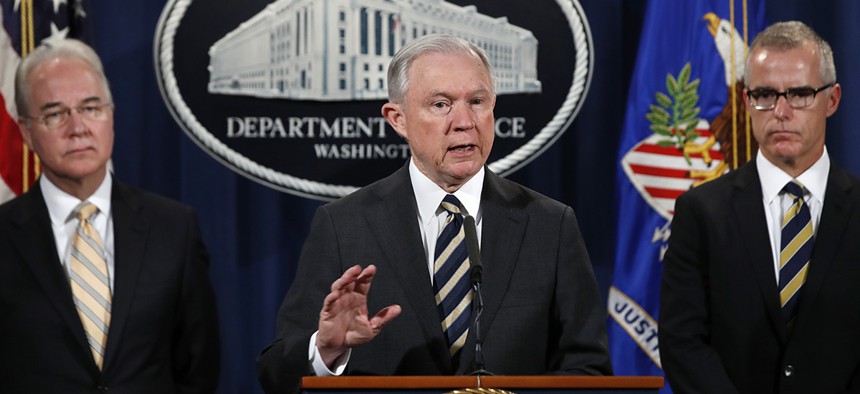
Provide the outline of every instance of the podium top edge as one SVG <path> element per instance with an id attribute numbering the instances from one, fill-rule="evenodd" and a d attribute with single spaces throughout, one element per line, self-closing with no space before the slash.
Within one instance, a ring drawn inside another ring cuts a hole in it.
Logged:
<path id="1" fill-rule="evenodd" d="M 536 376 L 480 376 L 480 381 L 477 376 L 341 376 L 319 377 L 310 376 L 302 378 L 302 389 L 390 389 L 394 388 L 407 389 L 452 389 L 474 387 L 497 388 L 501 389 L 538 388 L 556 389 L 561 388 L 625 388 L 658 389 L 663 387 L 664 383 L 663 377 L 657 376 L 573 376 L 540 375 Z"/>

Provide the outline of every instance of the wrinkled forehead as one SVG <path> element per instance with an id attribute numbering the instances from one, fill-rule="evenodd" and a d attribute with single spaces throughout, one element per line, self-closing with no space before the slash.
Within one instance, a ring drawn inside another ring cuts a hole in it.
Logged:
<path id="1" fill-rule="evenodd" d="M 490 71 L 479 55 L 470 50 L 464 49 L 455 51 L 447 50 L 428 50 L 421 53 L 415 57 L 409 65 L 408 70 L 409 77 L 414 78 L 418 76 L 416 72 L 416 63 L 421 65 L 417 68 L 425 67 L 429 65 L 435 68 L 447 69 L 450 73 L 460 72 L 462 70 L 451 69 L 450 61 L 457 61 L 479 69 L 489 79 L 491 78 Z"/>

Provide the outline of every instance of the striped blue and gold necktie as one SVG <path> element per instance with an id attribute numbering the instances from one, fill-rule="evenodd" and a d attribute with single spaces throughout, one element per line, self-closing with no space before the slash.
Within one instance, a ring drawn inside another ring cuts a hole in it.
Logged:
<path id="1" fill-rule="evenodd" d="M 83 325 L 95 362 L 100 370 L 103 366 L 104 353 L 111 316 L 111 292 L 103 243 L 98 233 L 90 222 L 98 211 L 96 206 L 88 202 L 84 202 L 76 208 L 74 213 L 79 222 L 72 237 L 72 247 L 70 259 L 70 282 L 75 304 Z"/>
<path id="2" fill-rule="evenodd" d="M 780 298 L 782 309 L 782 314 L 786 325 L 790 328 L 797 313 L 801 288 L 805 282 L 813 247 L 814 236 L 810 210 L 804 200 L 805 188 L 798 181 L 791 181 L 783 188 L 783 192 L 788 194 L 794 199 L 793 203 L 785 213 L 782 224 L 779 281 Z"/>
<path id="3" fill-rule="evenodd" d="M 445 224 L 436 242 L 434 258 L 434 281 L 435 299 L 441 318 L 441 327 L 447 339 L 449 347 L 449 354 L 453 357 L 465 343 L 470 323 L 471 305 L 472 297 L 468 274 L 469 270 L 469 262 L 467 249 L 464 241 L 463 218 L 460 201 L 454 196 L 449 194 L 443 199 L 441 206 L 448 214 Z"/>

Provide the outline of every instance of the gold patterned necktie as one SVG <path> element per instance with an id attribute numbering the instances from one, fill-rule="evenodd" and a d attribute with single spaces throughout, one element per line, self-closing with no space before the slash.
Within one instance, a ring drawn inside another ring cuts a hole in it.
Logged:
<path id="1" fill-rule="evenodd" d="M 779 282 L 780 299 L 784 321 L 790 329 L 797 314 L 797 309 L 801 288 L 805 282 L 812 252 L 814 237 L 810 210 L 803 197 L 805 188 L 798 181 L 791 181 L 782 190 L 793 198 L 793 203 L 784 215 L 781 233 L 781 242 Z"/>
<path id="2" fill-rule="evenodd" d="M 90 221 L 99 210 L 93 203 L 84 202 L 75 209 L 75 215 L 79 221 L 72 238 L 72 249 L 70 259 L 70 282 L 76 308 L 83 324 L 93 357 L 99 369 L 102 369 L 108 330 L 111 317 L 111 292 L 103 244 L 101 238 Z"/>
<path id="3" fill-rule="evenodd" d="M 467 249 L 464 241 L 463 218 L 460 201 L 453 195 L 448 194 L 442 201 L 441 207 L 448 212 L 446 223 L 437 239 L 434 256 L 434 281 L 435 299 L 441 319 L 441 326 L 449 345 L 449 354 L 453 357 L 465 343 L 470 323 L 471 305 L 472 297 L 468 274 L 469 270 L 469 262 Z"/>

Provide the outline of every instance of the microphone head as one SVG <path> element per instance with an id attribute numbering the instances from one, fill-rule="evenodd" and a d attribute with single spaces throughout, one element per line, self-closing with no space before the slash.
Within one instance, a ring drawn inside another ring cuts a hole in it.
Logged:
<path id="1" fill-rule="evenodd" d="M 464 223 L 465 227 L 466 237 L 469 237 L 470 233 L 471 232 L 475 237 L 475 239 L 477 239 L 476 228 L 476 222 L 473 216 L 467 214 L 464 218 Z"/>
<path id="2" fill-rule="evenodd" d="M 471 270 L 471 279 L 474 284 L 481 283 L 482 279 L 482 265 L 475 220 L 473 216 L 467 214 L 464 219 L 464 232 L 465 238 Z"/>

